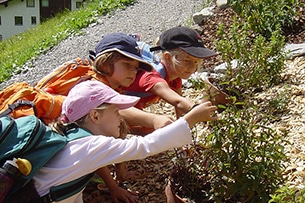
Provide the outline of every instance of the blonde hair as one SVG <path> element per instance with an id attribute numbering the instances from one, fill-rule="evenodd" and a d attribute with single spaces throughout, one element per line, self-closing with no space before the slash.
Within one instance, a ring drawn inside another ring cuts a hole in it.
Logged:
<path id="1" fill-rule="evenodd" d="M 178 58 L 177 56 L 182 54 L 185 55 L 192 57 L 195 61 L 198 61 L 195 63 L 196 69 L 197 71 L 201 66 L 203 59 L 194 57 L 189 54 L 181 49 L 180 48 L 176 48 L 174 49 L 166 50 L 162 50 L 159 56 L 161 60 L 164 60 L 165 58 L 165 53 L 169 53 L 171 56 L 173 63 L 179 66 L 183 66 L 183 62 L 179 59 L 176 58 Z"/>
<path id="2" fill-rule="evenodd" d="M 89 114 L 91 113 L 89 113 L 87 114 L 81 118 L 73 122 L 67 123 L 64 122 L 61 117 L 54 121 L 49 124 L 49 127 L 55 132 L 64 136 L 68 133 L 69 130 L 77 128 L 84 128 L 86 129 L 85 125 L 89 117 Z M 120 125 L 120 138 L 125 138 L 128 133 L 129 133 L 129 129 L 127 124 L 125 120 L 123 119 L 122 118 Z M 102 104 L 97 107 L 93 109 L 96 110 L 100 113 L 103 113 L 104 110 L 108 108 L 111 104 L 105 103 Z"/>
<path id="3" fill-rule="evenodd" d="M 98 56 L 94 61 L 93 64 L 92 69 L 99 74 L 103 76 L 110 76 L 113 74 L 114 68 L 114 63 L 119 60 L 122 59 L 131 59 L 124 55 L 116 51 L 110 51 L 112 52 L 107 52 Z M 107 65 L 109 65 L 109 70 L 107 66 Z"/>
<path id="4" fill-rule="evenodd" d="M 169 53 L 171 56 L 173 60 L 173 62 L 178 64 L 180 63 L 178 59 L 177 60 L 177 55 L 184 53 L 185 53 L 184 51 L 179 48 L 174 48 L 176 49 L 164 50 L 160 51 L 159 56 L 162 59 L 164 59 L 165 53 Z"/>

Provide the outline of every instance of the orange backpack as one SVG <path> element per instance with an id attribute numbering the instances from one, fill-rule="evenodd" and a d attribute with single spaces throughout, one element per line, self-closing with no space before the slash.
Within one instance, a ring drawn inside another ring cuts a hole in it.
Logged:
<path id="1" fill-rule="evenodd" d="M 58 67 L 52 72 L 40 80 L 35 86 L 36 88 L 41 89 L 52 94 L 67 95 L 71 88 L 77 84 L 83 81 L 92 79 L 93 78 L 97 78 L 96 74 L 92 69 L 92 61 L 89 59 L 77 58 L 75 59 L 64 63 Z"/>
<path id="2" fill-rule="evenodd" d="M 65 97 L 73 86 L 83 81 L 95 79 L 105 83 L 105 79 L 97 74 L 92 69 L 92 63 L 90 59 L 75 58 L 76 59 L 63 63 L 52 72 L 39 81 L 33 88 L 28 84 L 24 82 L 20 83 L 16 83 L 8 87 L 1 92 L 0 93 L 0 116 L 3 115 L 11 114 L 13 118 L 16 118 L 28 115 L 35 115 L 47 123 L 60 116 L 62 103 Z"/>
<path id="3" fill-rule="evenodd" d="M 10 114 L 13 118 L 18 118 L 24 116 L 31 115 L 35 115 L 46 123 L 48 123 L 54 119 L 56 119 L 61 113 L 61 106 L 66 96 L 58 95 L 52 95 L 44 91 L 31 86 L 25 82 L 21 82 L 19 83 L 15 83 L 9 86 L 0 92 L 0 117 L 4 115 Z"/>

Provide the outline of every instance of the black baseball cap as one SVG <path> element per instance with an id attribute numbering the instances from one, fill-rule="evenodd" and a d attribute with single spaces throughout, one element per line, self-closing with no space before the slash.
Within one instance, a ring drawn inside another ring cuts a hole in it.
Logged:
<path id="1" fill-rule="evenodd" d="M 139 68 L 143 69 L 147 71 L 152 71 L 153 67 L 149 62 L 147 62 L 142 58 L 136 39 L 126 34 L 122 33 L 112 33 L 104 36 L 95 47 L 95 58 L 105 53 L 113 51 L 116 51 L 129 58 L 136 60 L 140 62 Z"/>
<path id="2" fill-rule="evenodd" d="M 207 48 L 203 45 L 203 42 L 200 35 L 194 30 L 190 28 L 179 26 L 180 27 L 175 27 L 167 30 L 163 32 L 160 36 L 159 41 L 160 45 L 155 47 L 150 48 L 151 51 L 164 50 L 168 50 L 178 48 L 182 49 L 182 50 L 191 55 L 198 58 L 205 58 L 217 55 L 217 53 Z"/>

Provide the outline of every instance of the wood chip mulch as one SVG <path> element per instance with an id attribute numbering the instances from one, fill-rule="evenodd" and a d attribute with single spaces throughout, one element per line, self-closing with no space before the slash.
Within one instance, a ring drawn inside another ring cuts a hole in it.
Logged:
<path id="1" fill-rule="evenodd" d="M 270 127 L 279 130 L 287 130 L 287 139 L 291 142 L 285 146 L 285 151 L 289 161 L 285 165 L 285 173 L 283 174 L 287 179 L 287 184 L 292 187 L 296 187 L 300 189 L 304 188 L 305 176 L 305 96 L 305 56 L 302 56 L 286 61 L 286 67 L 283 73 L 283 79 L 282 83 L 263 92 L 257 94 L 255 99 L 266 102 L 282 93 L 289 96 L 287 100 L 287 108 L 278 120 L 270 124 Z M 170 172 L 173 167 L 172 159 L 174 156 L 174 150 L 169 150 L 156 156 L 149 157 L 143 160 L 132 161 L 128 162 L 129 169 L 137 172 L 141 175 L 133 181 L 125 181 L 123 186 L 131 190 L 139 192 L 139 203 L 166 203 L 166 198 L 164 190 L 167 183 L 167 179 Z M 233 15 L 232 10 L 228 9 L 227 14 L 223 13 L 218 13 L 218 18 L 214 18 L 210 20 L 216 23 L 204 25 L 203 39 L 204 38 L 208 48 L 214 48 L 211 43 L 215 38 L 215 30 L 221 21 L 227 21 Z M 105 191 L 98 190 L 96 185 L 89 185 L 84 192 L 84 203 L 107 202 L 112 202 L 109 193 Z M 303 7 L 299 11 L 302 15 L 297 19 L 301 29 L 291 35 L 287 34 L 287 43 L 304 43 L 305 31 L 305 12 Z M 146 110 L 156 113 L 171 115 L 174 117 L 174 112 L 172 106 L 163 102 L 152 106 Z M 201 92 L 190 88 L 184 90 L 184 95 L 196 102 L 201 99 Z M 220 63 L 219 58 L 212 59 L 205 62 L 204 67 L 209 68 Z M 204 127 L 197 130 L 204 130 Z M 305 3 L 305 0 L 300 1 Z"/>

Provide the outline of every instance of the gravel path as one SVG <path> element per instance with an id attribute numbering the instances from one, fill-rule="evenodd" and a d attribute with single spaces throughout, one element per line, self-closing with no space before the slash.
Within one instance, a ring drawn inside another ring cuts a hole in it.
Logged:
<path id="1" fill-rule="evenodd" d="M 107 16 L 102 16 L 98 19 L 98 23 L 93 24 L 82 30 L 82 35 L 70 37 L 33 61 L 29 61 L 23 68 L 22 74 L 15 75 L 9 80 L 0 84 L 0 90 L 15 82 L 26 81 L 31 84 L 36 82 L 55 68 L 64 62 L 79 57 L 86 57 L 89 50 L 94 48 L 98 41 L 106 34 L 114 32 L 135 33 L 141 34 L 143 40 L 149 43 L 153 43 L 154 39 L 163 31 L 169 28 L 180 25 L 189 25 L 193 13 L 199 11 L 202 7 L 204 1 L 200 0 L 139 0 L 133 5 L 128 7 L 124 10 L 118 10 Z"/>

